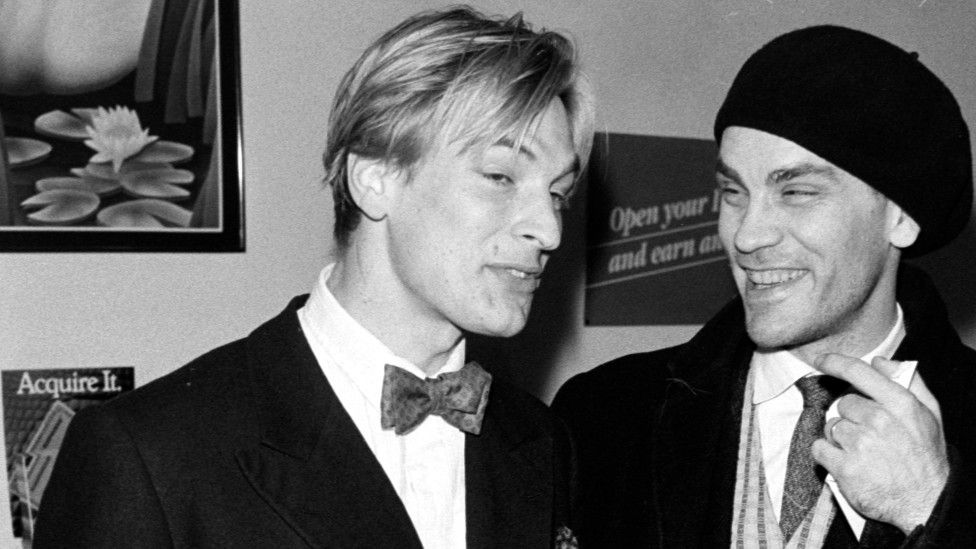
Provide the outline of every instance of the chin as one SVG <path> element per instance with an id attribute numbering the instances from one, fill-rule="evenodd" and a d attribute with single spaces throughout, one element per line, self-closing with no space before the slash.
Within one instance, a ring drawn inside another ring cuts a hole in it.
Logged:
<path id="1" fill-rule="evenodd" d="M 493 337 L 511 337 L 516 335 L 522 331 L 526 324 L 529 310 L 508 311 L 504 314 L 484 315 L 479 322 L 475 323 L 471 326 L 461 326 L 466 331 L 481 335 Z"/>
<path id="2" fill-rule="evenodd" d="M 768 350 L 773 350 L 791 346 L 796 344 L 798 336 L 788 329 L 782 323 L 749 321 L 747 319 L 747 332 L 750 338 L 756 345 L 759 349 Z"/>
<path id="3" fill-rule="evenodd" d="M 493 337 L 513 337 L 522 331 L 525 325 L 524 321 L 519 322 L 512 322 L 495 325 L 483 325 L 467 331 L 481 335 Z"/>
<path id="4" fill-rule="evenodd" d="M 507 338 L 513 337 L 522 331 L 524 324 L 519 326 L 509 327 L 503 329 L 493 330 L 489 333 L 482 335 L 487 335 L 492 337 Z"/>

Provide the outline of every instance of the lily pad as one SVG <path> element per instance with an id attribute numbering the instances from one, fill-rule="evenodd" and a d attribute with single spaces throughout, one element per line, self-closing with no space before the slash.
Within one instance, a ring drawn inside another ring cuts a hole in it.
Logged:
<path id="1" fill-rule="evenodd" d="M 93 121 L 94 117 L 98 114 L 98 108 L 74 108 L 70 110 L 72 113 L 83 121 L 85 125 L 93 125 Z"/>
<path id="2" fill-rule="evenodd" d="M 132 161 L 145 162 L 154 162 L 177 163 L 183 162 L 192 158 L 194 151 L 193 147 L 181 143 L 170 141 L 160 140 L 150 144 L 137 154 L 131 158 Z"/>
<path id="3" fill-rule="evenodd" d="M 126 202 L 105 208 L 97 214 L 97 220 L 100 225 L 112 227 L 136 228 L 188 227 L 192 216 L 191 211 L 166 201 L 151 199 L 141 199 Z"/>
<path id="4" fill-rule="evenodd" d="M 18 168 L 41 162 L 49 156 L 53 148 L 50 144 L 39 140 L 19 137 L 4 137 L 4 147 L 7 153 L 8 164 L 10 168 Z"/>
<path id="5" fill-rule="evenodd" d="M 191 195 L 189 191 L 181 187 L 162 181 L 149 178 L 125 178 L 121 180 L 121 185 L 125 194 L 138 198 L 154 198 L 168 200 L 180 200 L 188 198 Z"/>
<path id="6" fill-rule="evenodd" d="M 109 196 L 116 193 L 121 190 L 121 184 L 115 180 L 97 178 L 86 175 L 82 177 L 51 177 L 38 180 L 35 184 L 35 188 L 40 192 L 63 189 L 88 191 L 96 194 L 101 197 Z"/>
<path id="7" fill-rule="evenodd" d="M 21 202 L 21 206 L 29 210 L 39 210 L 27 215 L 28 220 L 34 223 L 48 225 L 69 225 L 81 222 L 93 215 L 100 203 L 99 197 L 94 193 L 82 190 L 64 189 L 58 189 L 41 192 Z"/>
<path id="8" fill-rule="evenodd" d="M 122 164 L 119 172 L 115 172 L 111 163 L 89 163 L 83 168 L 76 168 L 71 170 L 74 175 L 83 174 L 105 179 L 119 180 L 125 174 L 138 171 L 164 169 L 173 169 L 171 165 L 167 163 L 152 163 L 131 161 L 127 161 Z M 75 170 L 81 170 L 80 172 Z"/>
<path id="9" fill-rule="evenodd" d="M 183 185 L 192 183 L 195 177 L 193 172 L 189 170 L 166 167 L 167 168 L 155 168 L 126 171 L 120 175 L 120 180 L 124 183 L 128 181 L 132 182 L 139 181 L 163 182 L 172 184 Z"/>
<path id="10" fill-rule="evenodd" d="M 34 127 L 37 132 L 43 135 L 50 137 L 74 141 L 83 141 L 89 137 L 86 131 L 86 123 L 83 119 L 60 110 L 53 110 L 39 116 L 34 123 Z"/>

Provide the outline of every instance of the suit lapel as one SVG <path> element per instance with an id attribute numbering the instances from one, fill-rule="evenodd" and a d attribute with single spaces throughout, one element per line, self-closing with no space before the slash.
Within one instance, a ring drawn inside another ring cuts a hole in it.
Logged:
<path id="1" fill-rule="evenodd" d="M 648 431 L 655 434 L 649 445 L 654 473 L 647 489 L 660 521 L 657 526 L 663 547 L 728 547 L 730 542 L 731 517 L 739 440 L 738 436 L 745 382 L 753 347 L 743 330 L 744 322 L 739 301 L 727 307 L 694 338 L 672 364 L 673 376 L 665 392 L 656 428 Z"/>
<path id="2" fill-rule="evenodd" d="M 507 388 L 497 381 L 492 388 L 481 435 L 466 435 L 465 454 L 467 535 L 468 549 L 495 547 L 545 547 L 552 545 L 552 476 L 553 442 L 550 436 L 527 425 L 523 416 L 517 413 L 510 401 Z"/>
<path id="3" fill-rule="evenodd" d="M 244 475 L 265 501 L 313 547 L 337 546 L 420 547 L 420 542 L 403 505 L 382 469 L 329 385 L 305 339 L 295 313 L 302 303 L 293 301 L 283 313 L 250 336 L 248 341 L 249 361 L 248 365 L 262 438 L 258 444 L 240 449 L 236 456 Z"/>

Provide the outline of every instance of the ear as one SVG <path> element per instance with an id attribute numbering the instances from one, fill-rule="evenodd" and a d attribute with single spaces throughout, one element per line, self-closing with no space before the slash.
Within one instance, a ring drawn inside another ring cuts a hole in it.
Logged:
<path id="1" fill-rule="evenodd" d="M 892 201 L 888 200 L 889 241 L 897 248 L 902 249 L 909 247 L 915 242 L 920 232 L 920 227 L 916 221 L 899 206 Z"/>
<path id="2" fill-rule="evenodd" d="M 377 159 L 361 156 L 354 153 L 349 153 L 347 159 L 347 168 L 348 188 L 352 199 L 365 216 L 374 221 L 378 221 L 386 217 L 390 202 L 390 196 L 401 170 L 382 159 Z"/>

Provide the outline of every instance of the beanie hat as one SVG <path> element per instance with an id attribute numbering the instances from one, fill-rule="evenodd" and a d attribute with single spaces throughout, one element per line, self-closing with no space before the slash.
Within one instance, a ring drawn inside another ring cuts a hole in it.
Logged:
<path id="1" fill-rule="evenodd" d="M 715 119 L 714 134 L 717 142 L 729 125 L 757 129 L 790 140 L 850 173 L 892 200 L 915 220 L 921 228 L 918 240 L 904 251 L 904 256 L 918 256 L 947 244 L 965 228 L 971 212 L 973 194 L 972 165 L 968 127 L 962 117 L 959 106 L 947 87 L 913 55 L 886 41 L 863 32 L 836 26 L 816 26 L 787 33 L 769 42 L 748 59 L 736 77 Z"/>

